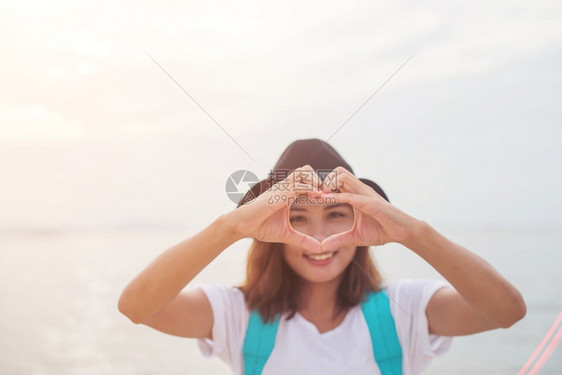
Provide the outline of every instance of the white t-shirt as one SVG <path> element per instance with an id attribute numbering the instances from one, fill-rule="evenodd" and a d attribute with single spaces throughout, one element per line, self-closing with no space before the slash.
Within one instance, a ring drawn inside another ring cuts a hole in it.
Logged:
<path id="1" fill-rule="evenodd" d="M 374 358 L 369 330 L 360 306 L 358 305 L 349 310 L 342 323 L 330 331 L 320 333 L 314 324 L 308 321 L 298 313 L 287 322 L 284 318 L 287 313 L 281 316 L 273 350 L 262 371 L 262 375 L 291 374 L 321 375 L 338 374 L 361 374 L 378 375 L 380 372 Z M 453 337 L 429 334 L 425 309 L 430 298 L 438 289 L 449 284 L 441 280 L 433 279 L 400 279 L 383 284 L 390 301 L 391 312 L 396 326 L 403 357 L 403 375 L 413 375 L 420 374 L 434 357 L 445 354 L 451 346 Z M 203 284 L 198 286 L 206 293 L 212 307 L 214 319 L 212 331 L 213 340 L 206 339 L 197 339 L 199 349 L 205 357 L 217 356 L 229 365 L 235 375 L 243 375 L 243 346 L 250 313 L 245 305 L 243 293 L 234 286 Z"/>

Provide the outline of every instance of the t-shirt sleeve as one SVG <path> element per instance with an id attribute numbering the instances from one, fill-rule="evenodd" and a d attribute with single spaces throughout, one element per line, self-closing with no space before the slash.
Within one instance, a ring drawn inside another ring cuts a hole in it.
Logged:
<path id="1" fill-rule="evenodd" d="M 436 291 L 445 286 L 451 286 L 446 281 L 435 279 L 401 279 L 387 284 L 387 293 L 389 297 L 392 311 L 397 327 L 397 331 L 403 348 L 407 349 L 406 360 L 413 373 L 417 373 L 425 368 L 433 358 L 444 354 L 451 348 L 453 336 L 430 335 L 426 313 L 427 304 Z"/>
<path id="2" fill-rule="evenodd" d="M 238 289 L 232 286 L 222 285 L 203 284 L 196 286 L 202 289 L 211 304 L 213 315 L 212 340 L 205 338 L 197 338 L 198 347 L 203 356 L 208 357 L 217 356 L 227 364 L 234 371 L 241 366 L 241 354 L 244 336 L 247 325 L 248 314 L 244 303 L 244 298 L 242 292 Z"/>

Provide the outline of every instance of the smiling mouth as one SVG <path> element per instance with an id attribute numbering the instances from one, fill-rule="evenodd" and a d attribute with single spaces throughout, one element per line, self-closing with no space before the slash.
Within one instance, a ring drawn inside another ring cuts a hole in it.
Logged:
<path id="1" fill-rule="evenodd" d="M 320 261 L 329 259 L 333 257 L 337 252 L 337 249 L 336 251 L 323 253 L 317 254 L 303 254 L 305 257 L 310 259 Z"/>

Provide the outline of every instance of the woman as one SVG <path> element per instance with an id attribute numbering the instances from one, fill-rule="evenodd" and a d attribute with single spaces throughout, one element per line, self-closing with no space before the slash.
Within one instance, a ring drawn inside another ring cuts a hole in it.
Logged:
<path id="1" fill-rule="evenodd" d="M 444 354 L 450 347 L 453 336 L 466 335 L 497 328 L 508 328 L 526 315 L 526 307 L 519 291 L 482 258 L 441 235 L 425 221 L 413 218 L 391 204 L 383 190 L 373 181 L 355 176 L 352 169 L 330 145 L 318 139 L 294 141 L 283 153 L 269 177 L 252 187 L 233 211 L 221 215 L 202 231 L 162 253 L 126 286 L 119 300 L 119 310 L 135 323 L 141 323 L 166 333 L 196 339 L 204 356 L 217 355 L 229 365 L 235 374 L 261 373 L 266 374 L 420 374 L 433 357 Z M 448 281 L 424 279 L 405 279 L 384 283 L 369 254 L 368 247 L 383 245 L 390 242 L 400 243 L 427 261 Z M 203 285 L 183 291 L 184 287 L 221 252 L 241 238 L 254 238 L 248 257 L 246 282 L 241 286 Z"/>

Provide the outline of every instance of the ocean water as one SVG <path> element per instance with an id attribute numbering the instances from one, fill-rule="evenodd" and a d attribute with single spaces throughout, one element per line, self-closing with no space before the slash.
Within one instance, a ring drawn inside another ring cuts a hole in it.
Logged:
<path id="1" fill-rule="evenodd" d="M 147 230 L 48 232 L 4 232 L 0 238 L 0 333 L 0 374 L 230 374 L 228 367 L 218 359 L 204 358 L 198 350 L 195 340 L 172 336 L 142 325 L 136 325 L 118 311 L 117 304 L 121 292 L 128 282 L 161 252 L 195 233 L 201 228 L 183 231 Z M 425 374 L 515 374 L 527 360 L 562 309 L 561 243 L 562 232 L 555 230 L 436 228 L 447 237 L 482 256 L 523 293 L 528 309 L 526 317 L 508 329 L 501 329 L 455 338 L 449 352 L 431 363 Z M 408 277 L 442 277 L 437 271 L 407 248 L 392 243 L 371 250 L 386 279 Z M 227 249 L 195 278 L 187 288 L 200 283 L 239 283 L 243 278 L 246 252 L 251 240 L 245 239 Z M 541 374 L 562 374 L 562 348 L 559 347 L 543 368 Z"/>

